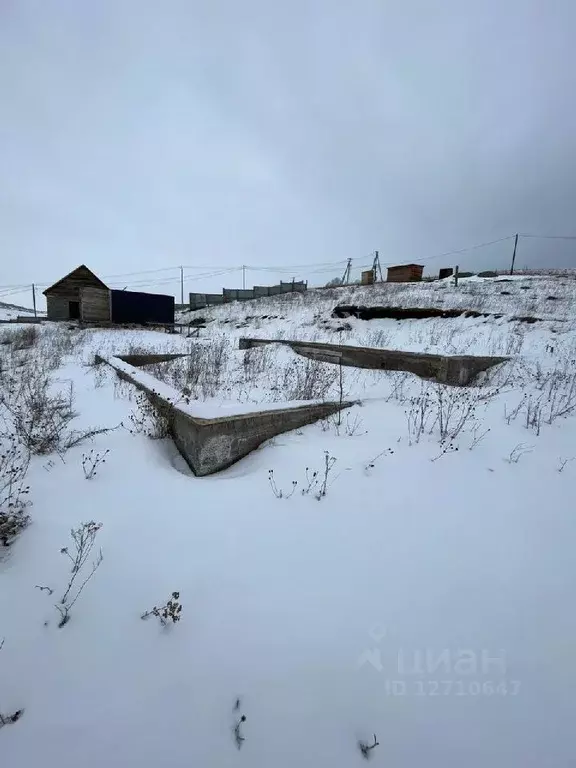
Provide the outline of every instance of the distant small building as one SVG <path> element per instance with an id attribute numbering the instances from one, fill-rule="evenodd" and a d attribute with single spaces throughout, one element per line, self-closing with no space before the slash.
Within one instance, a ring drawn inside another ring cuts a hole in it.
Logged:
<path id="1" fill-rule="evenodd" d="M 362 271 L 361 276 L 361 285 L 369 285 L 374 283 L 374 269 L 369 269 L 371 270 Z"/>
<path id="2" fill-rule="evenodd" d="M 402 265 L 390 267 L 387 270 L 387 282 L 416 282 L 421 281 L 424 267 L 422 265 L 412 264 L 405 264 L 407 265 Z"/>
<path id="3" fill-rule="evenodd" d="M 174 296 L 117 290 L 112 290 L 105 284 L 85 265 L 81 265 L 43 292 L 47 302 L 47 319 L 55 321 L 78 320 L 84 322 L 102 322 L 142 324 L 174 324 Z"/>

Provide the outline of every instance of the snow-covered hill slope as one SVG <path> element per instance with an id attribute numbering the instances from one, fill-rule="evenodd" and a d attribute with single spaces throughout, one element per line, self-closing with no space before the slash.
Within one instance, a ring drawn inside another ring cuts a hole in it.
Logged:
<path id="1" fill-rule="evenodd" d="M 226 338 L 231 346 L 236 346 L 238 337 L 245 336 L 274 339 L 298 339 L 445 354 L 509 355 L 523 347 L 525 354 L 545 346 L 552 335 L 571 335 L 576 318 L 576 279 L 548 276 L 488 279 L 477 278 L 463 279 L 456 288 L 451 280 L 414 284 L 377 284 L 373 286 L 315 290 L 304 294 L 294 294 L 226 305 L 181 314 L 182 322 L 203 323 L 206 327 L 199 330 L 199 339 Z M 351 305 L 469 310 L 486 316 L 406 320 L 382 319 L 362 320 L 355 317 L 335 318 L 332 312 L 337 305 Z M 537 318 L 535 324 L 525 323 L 526 318 Z M 526 344 L 520 343 L 519 338 L 528 340 Z"/>
<path id="2" fill-rule="evenodd" d="M 237 302 L 196 311 L 180 313 L 179 318 L 183 321 L 201 317 L 221 322 L 230 319 L 235 321 L 267 315 L 297 315 L 304 323 L 318 315 L 329 316 L 334 306 L 339 304 L 371 306 L 454 309 L 469 310 L 513 316 L 531 316 L 548 319 L 576 319 L 576 278 L 565 276 L 503 276 L 496 278 L 462 278 L 456 288 L 452 278 L 439 281 L 414 283 L 377 283 L 371 286 L 354 286 L 326 289 L 314 289 L 302 294 L 295 293 L 243 302 Z"/>
<path id="3" fill-rule="evenodd" d="M 16 305 L 0 302 L 0 320 L 15 320 L 19 316 L 33 316 L 34 314 L 33 310 Z M 38 313 L 39 315 L 44 313 Z"/>
<path id="4" fill-rule="evenodd" d="M 0 751 L 3 766 L 187 768 L 191 765 L 273 767 L 363 765 L 362 745 L 379 744 L 368 752 L 373 765 L 487 768 L 567 766 L 573 758 L 573 664 L 576 525 L 572 499 L 576 478 L 576 324 L 570 279 L 535 278 L 510 282 L 472 281 L 460 285 L 376 286 L 232 305 L 195 314 L 209 320 L 198 339 L 147 331 L 71 330 L 49 323 L 30 331 L 0 329 L 3 453 L 13 455 L 26 495 L 0 482 L 0 510 L 21 510 L 31 521 L 0 555 L 0 670 Z M 341 416 L 278 437 L 221 474 L 193 478 L 168 439 L 156 439 L 162 427 L 139 394 L 105 368 L 90 366 L 96 352 L 186 351 L 189 357 L 148 369 L 204 409 L 225 413 L 236 403 L 261 408 L 284 400 L 346 397 L 363 401 Z M 305 360 L 279 345 L 240 352 L 239 335 L 326 339 L 427 351 L 505 354 L 512 359 L 467 389 L 448 388 L 402 373 L 345 369 Z M 330 318 L 335 303 L 435 306 L 463 306 L 504 316 L 395 321 Z M 93 534 L 94 546 L 75 576 L 72 530 L 92 521 L 103 524 Z M 183 606 L 177 623 L 140 616 L 170 599 Z M 530 325 L 510 318 L 533 313 L 545 319 Z M 77 443 L 87 429 L 95 434 Z"/>

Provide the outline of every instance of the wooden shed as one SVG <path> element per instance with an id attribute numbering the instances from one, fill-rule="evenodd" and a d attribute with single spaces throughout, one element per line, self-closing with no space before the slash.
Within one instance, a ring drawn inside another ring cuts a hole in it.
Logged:
<path id="1" fill-rule="evenodd" d="M 395 266 L 387 268 L 387 282 L 416 282 L 421 281 L 424 267 L 422 265 L 412 264 L 406 264 L 404 265 Z"/>
<path id="2" fill-rule="evenodd" d="M 70 320 L 75 319 L 88 322 L 93 321 L 110 321 L 111 313 L 110 290 L 93 272 L 84 265 L 81 265 L 43 292 L 46 297 L 47 305 L 47 320 Z"/>
<path id="3" fill-rule="evenodd" d="M 371 270 L 362 271 L 361 276 L 361 285 L 370 285 L 374 283 L 374 269 L 369 269 Z"/>

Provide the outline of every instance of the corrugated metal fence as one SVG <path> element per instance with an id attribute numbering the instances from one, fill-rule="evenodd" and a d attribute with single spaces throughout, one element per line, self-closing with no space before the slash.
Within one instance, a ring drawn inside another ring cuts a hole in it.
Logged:
<path id="1" fill-rule="evenodd" d="M 213 294 L 191 293 L 189 295 L 191 310 L 201 309 L 235 301 L 246 301 L 270 296 L 296 292 L 305 292 L 307 289 L 307 282 L 303 281 L 290 281 L 271 286 L 255 286 L 251 289 L 223 289 L 222 294 Z"/>

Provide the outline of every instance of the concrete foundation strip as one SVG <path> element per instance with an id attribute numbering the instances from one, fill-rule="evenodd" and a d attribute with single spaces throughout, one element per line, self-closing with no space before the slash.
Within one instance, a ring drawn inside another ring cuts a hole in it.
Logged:
<path id="1" fill-rule="evenodd" d="M 290 347 L 299 354 L 315 360 L 355 367 L 384 370 L 405 371 L 413 373 L 424 379 L 430 379 L 447 385 L 464 386 L 471 384 L 478 374 L 498 364 L 509 361 L 509 357 L 467 356 L 448 356 L 392 350 L 302 341 L 249 338 L 239 338 L 239 348 L 244 350 L 269 344 L 282 344 Z"/>
<path id="2" fill-rule="evenodd" d="M 106 363 L 114 369 L 119 377 L 131 383 L 146 394 L 152 404 L 167 415 L 171 435 L 179 451 L 196 476 L 205 476 L 218 472 L 230 466 L 254 450 L 264 442 L 277 435 L 317 421 L 355 404 L 354 402 L 325 402 L 293 407 L 212 418 L 201 418 L 190 413 L 189 409 L 178 402 L 178 393 L 157 380 L 149 374 L 138 370 L 135 366 L 160 362 L 186 355 L 155 355 L 151 354 L 103 358 L 96 355 L 95 363 Z M 168 389 L 174 397 L 167 396 Z"/>

